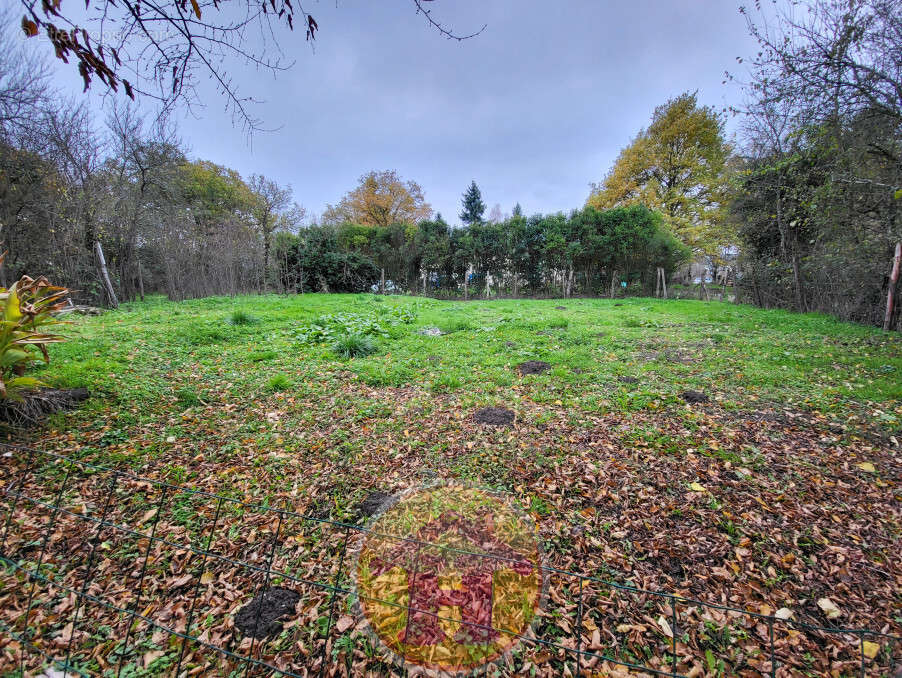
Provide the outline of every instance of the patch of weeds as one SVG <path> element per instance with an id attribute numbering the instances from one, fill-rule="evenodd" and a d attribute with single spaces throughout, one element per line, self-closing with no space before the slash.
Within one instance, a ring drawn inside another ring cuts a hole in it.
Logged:
<path id="1" fill-rule="evenodd" d="M 258 322 L 257 318 L 242 310 L 239 309 L 232 312 L 229 317 L 228 322 L 233 325 L 250 325 Z"/>
<path id="2" fill-rule="evenodd" d="M 377 345 L 373 338 L 369 336 L 360 334 L 349 334 L 339 338 L 331 344 L 331 350 L 337 355 L 344 358 L 350 358 L 363 357 L 375 353 L 377 349 Z"/>
<path id="3" fill-rule="evenodd" d="M 376 318 L 371 315 L 344 312 L 320 316 L 315 322 L 289 330 L 289 335 L 304 344 L 318 344 L 332 342 L 346 335 L 361 335 L 387 338 L 391 336 L 390 329 L 413 323 L 417 315 L 409 309 L 399 308 L 388 310 L 379 307 Z M 400 335 L 401 331 L 393 334 Z"/>
<path id="4" fill-rule="evenodd" d="M 473 326 L 470 322 L 464 319 L 456 318 L 441 321 L 437 325 L 443 334 L 451 334 L 457 332 L 473 330 Z"/>
<path id="5" fill-rule="evenodd" d="M 272 350 L 264 351 L 255 352 L 251 353 L 248 357 L 251 362 L 261 362 L 265 361 L 270 360 L 277 357 L 278 353 Z"/>
<path id="6" fill-rule="evenodd" d="M 529 510 L 542 516 L 547 516 L 551 514 L 552 508 L 545 500 L 540 497 L 532 496 L 530 499 L 530 503 Z"/>
<path id="7" fill-rule="evenodd" d="M 360 366 L 356 371 L 362 381 L 369 386 L 380 387 L 399 387 L 404 386 L 411 382 L 413 376 L 411 372 L 402 368 L 387 368 L 383 365 L 364 362 Z"/>
<path id="8" fill-rule="evenodd" d="M 550 329 L 566 329 L 569 325 L 569 320 L 566 318 L 555 318 L 547 322 L 547 327 Z"/>
<path id="9" fill-rule="evenodd" d="M 266 383 L 266 389 L 271 392 L 275 392 L 287 390 L 291 383 L 289 378 L 283 374 L 276 374 L 269 378 Z"/>
<path id="10" fill-rule="evenodd" d="M 176 399 L 179 405 L 184 408 L 192 407 L 203 403 L 199 394 L 194 389 L 186 387 L 183 387 L 176 390 Z"/>
<path id="11" fill-rule="evenodd" d="M 444 374 L 432 382 L 431 387 L 432 391 L 437 392 L 450 391 L 454 391 L 460 388 L 462 384 L 460 380 L 456 375 Z"/>
<path id="12" fill-rule="evenodd" d="M 193 346 L 206 346 L 228 341 L 230 337 L 229 333 L 223 328 L 199 325 L 190 325 L 180 332 L 180 338 L 183 343 Z"/>
<path id="13" fill-rule="evenodd" d="M 106 447 L 117 444 L 120 444 L 128 442 L 129 438 L 127 431 L 120 429 L 113 429 L 103 433 L 99 441 L 99 445 Z"/>

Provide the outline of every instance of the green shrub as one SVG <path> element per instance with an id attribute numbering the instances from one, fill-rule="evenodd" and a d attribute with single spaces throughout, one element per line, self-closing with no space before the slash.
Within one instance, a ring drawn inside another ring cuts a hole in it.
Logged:
<path id="1" fill-rule="evenodd" d="M 332 351 L 338 355 L 345 358 L 363 357 L 374 353 L 377 349 L 376 343 L 371 336 L 359 334 L 349 334 L 337 339 L 331 346 Z"/>
<path id="2" fill-rule="evenodd" d="M 0 369 L 0 400 L 21 400 L 27 392 L 44 384 L 35 378 L 24 376 L 25 368 L 42 357 L 49 364 L 49 356 L 46 345 L 63 341 L 63 336 L 45 333 L 41 328 L 61 323 L 52 314 L 66 307 L 67 289 L 53 286 L 43 277 L 36 279 L 24 276 L 8 289 L 0 288 Z M 0 255 L 0 265 L 4 256 Z"/>

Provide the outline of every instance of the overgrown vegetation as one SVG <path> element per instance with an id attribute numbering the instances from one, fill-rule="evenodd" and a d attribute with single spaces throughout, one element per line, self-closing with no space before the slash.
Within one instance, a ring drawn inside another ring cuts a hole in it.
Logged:
<path id="1" fill-rule="evenodd" d="M 780 7 L 774 20 L 750 8 L 746 13 L 751 31 L 762 49 L 752 61 L 751 78 L 746 84 L 749 103 L 745 110 L 744 158 L 731 210 L 742 238 L 741 285 L 745 297 L 761 306 L 824 311 L 849 320 L 902 329 L 902 312 L 885 318 L 889 291 L 898 287 L 898 280 L 889 280 L 895 246 L 902 241 L 902 97 L 902 11 L 895 0 L 870 0 L 851 2 L 810 1 L 807 12 Z"/>
<path id="2" fill-rule="evenodd" d="M 822 625 L 834 623 L 814 601 L 829 596 L 846 627 L 900 629 L 895 540 L 900 520 L 895 494 L 902 415 L 902 341 L 899 336 L 813 314 L 693 301 L 571 299 L 562 310 L 556 301 L 479 301 L 468 303 L 364 294 L 212 298 L 171 304 L 158 298 L 94 317 L 79 317 L 68 332 L 75 340 L 53 347 L 53 366 L 37 368 L 35 375 L 58 386 L 85 386 L 100 395 L 75 412 L 54 416 L 42 430 L 16 433 L 14 439 L 184 485 L 342 521 L 357 520 L 357 506 L 374 490 L 391 494 L 427 481 L 446 479 L 505 490 L 536 519 L 549 566 L 721 603 L 725 599 L 746 610 L 792 613 L 794 620 Z M 706 617 L 680 606 L 677 627 L 696 643 L 683 661 L 731 674 L 754 660 L 735 639 L 756 637 L 755 619 Z M 611 610 L 608 593 L 585 589 L 584 618 L 615 635 L 608 650 L 614 656 L 653 661 L 661 658 L 660 632 L 648 624 L 645 631 L 615 631 L 648 610 L 638 598 Z M 331 342 L 299 343 L 294 326 L 339 314 L 382 321 L 388 330 L 375 353 L 350 359 L 336 354 Z M 253 309 L 257 324 L 229 328 L 215 345 L 160 341 L 162 337 L 200 327 L 219 327 L 235 308 Z M 831 645 L 807 644 L 782 646 L 780 663 L 821 675 L 836 659 Z M 268 542 L 246 527 L 253 518 L 225 511 L 214 537 L 218 548 L 244 549 Z M 551 602 L 536 631 L 546 638 L 565 638 L 578 605 L 574 592 L 555 589 L 565 613 Z M 163 558 L 150 564 L 150 576 L 166 591 L 177 591 L 181 575 Z M 327 595 L 323 604 L 307 599 L 299 635 L 328 622 Z M 178 502 L 164 520 L 197 531 L 200 506 Z M 516 414 L 508 427 L 475 424 L 477 409 L 502 407 Z M 116 574 L 105 563 L 118 557 L 117 542 L 110 538 L 98 563 L 98 586 Z M 116 641 L 94 636 L 84 641 L 86 666 L 95 667 L 93 650 L 110 651 Z M 364 641 L 349 628 L 343 642 L 354 662 L 377 662 L 357 652 Z M 77 500 L 101 507 L 105 483 L 96 482 Z M 516 366 L 531 360 L 546 361 L 551 369 L 522 376 Z M 561 659 L 541 658 L 544 675 L 562 675 Z M 704 392 L 710 402 L 688 404 L 681 394 L 691 390 Z M 436 337 L 418 331 L 447 323 L 457 331 Z M 229 615 L 224 611 L 209 627 L 219 633 Z M 203 657 L 187 655 L 186 669 L 203 665 Z M 131 506 L 132 520 L 153 507 Z M 304 532 L 297 526 L 283 526 L 287 535 Z M 885 665 L 888 647 L 875 647 Z M 319 548 L 312 533 L 304 548 Z M 114 521 L 124 501 L 110 507 Z M 529 648 L 521 660 L 539 659 Z M 133 568 L 133 554 L 120 557 Z"/>

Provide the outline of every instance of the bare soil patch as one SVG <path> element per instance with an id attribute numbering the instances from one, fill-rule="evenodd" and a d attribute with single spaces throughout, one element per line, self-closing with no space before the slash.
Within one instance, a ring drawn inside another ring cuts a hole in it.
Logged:
<path id="1" fill-rule="evenodd" d="M 680 395 L 686 402 L 691 404 L 700 403 L 707 403 L 711 400 L 707 395 L 699 391 L 692 390 L 688 390 L 681 393 Z"/>
<path id="2" fill-rule="evenodd" d="M 509 409 L 498 407 L 486 407 L 478 409 L 475 413 L 474 418 L 477 423 L 495 426 L 509 426 L 513 424 L 515 419 L 515 413 Z"/>
<path id="3" fill-rule="evenodd" d="M 299 594 L 295 591 L 280 587 L 272 587 L 257 596 L 235 614 L 235 625 L 244 635 L 262 639 L 276 635 L 282 630 L 282 624 L 280 620 L 293 613 L 300 598 Z"/>
<path id="4" fill-rule="evenodd" d="M 364 500 L 357 505 L 356 509 L 359 519 L 365 519 L 370 517 L 377 513 L 387 502 L 391 497 L 391 495 L 378 491 L 371 491 L 364 499 Z"/>
<path id="5" fill-rule="evenodd" d="M 540 374 L 552 368 L 549 363 L 542 361 L 527 361 L 517 365 L 517 370 L 521 375 Z"/>

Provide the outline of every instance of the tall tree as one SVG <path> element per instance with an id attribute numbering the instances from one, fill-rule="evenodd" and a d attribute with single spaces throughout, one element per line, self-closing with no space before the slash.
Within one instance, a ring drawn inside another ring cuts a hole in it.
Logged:
<path id="1" fill-rule="evenodd" d="M 750 78 L 745 84 L 743 169 L 731 212 L 742 240 L 740 292 L 759 305 L 823 311 L 856 321 L 883 324 L 887 297 L 894 289 L 890 274 L 893 251 L 902 238 L 902 51 L 902 3 L 898 0 L 802 0 L 774 13 L 744 10 L 752 36 L 758 39 L 760 50 L 751 60 Z"/>
<path id="2" fill-rule="evenodd" d="M 258 230 L 263 240 L 263 281 L 264 291 L 268 290 L 270 259 L 270 253 L 273 234 L 280 222 L 280 216 L 291 206 L 292 188 L 288 185 L 282 186 L 264 176 L 255 174 L 250 177 L 248 186 L 253 195 L 251 214 Z"/>
<path id="3" fill-rule="evenodd" d="M 321 218 L 323 224 L 355 223 L 363 225 L 387 227 L 397 223 L 406 224 L 414 224 L 431 216 L 432 208 L 425 200 L 422 189 L 417 183 L 411 180 L 403 181 L 395 170 L 373 171 L 361 176 L 357 187 L 345 195 L 337 205 L 328 205 Z"/>
<path id="4" fill-rule="evenodd" d="M 469 225 L 481 223 L 486 206 L 482 199 L 481 193 L 475 181 L 476 180 L 472 180 L 470 185 L 462 197 L 462 211 L 459 216 L 463 223 Z"/>
<path id="5" fill-rule="evenodd" d="M 650 126 L 640 132 L 630 145 L 622 150 L 613 167 L 601 183 L 594 186 L 586 205 L 600 209 L 641 204 L 663 213 L 667 227 L 698 253 L 716 257 L 722 247 L 732 245 L 735 239 L 722 215 L 729 193 L 728 159 L 731 151 L 724 138 L 722 117 L 709 107 L 699 106 L 695 93 L 685 93 L 656 108 Z"/>

